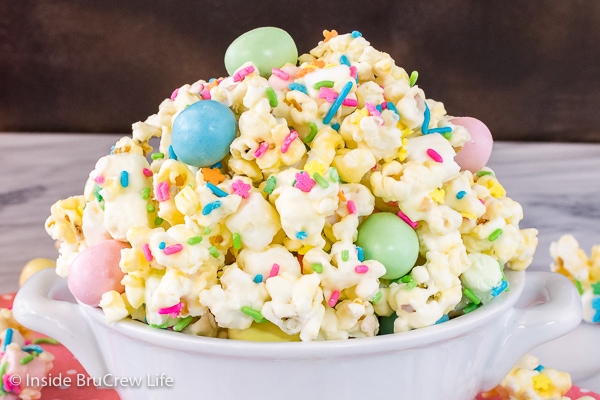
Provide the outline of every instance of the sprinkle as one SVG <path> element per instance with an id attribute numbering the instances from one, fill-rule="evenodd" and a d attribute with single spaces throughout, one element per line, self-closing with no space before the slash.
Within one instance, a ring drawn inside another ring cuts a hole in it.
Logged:
<path id="1" fill-rule="evenodd" d="M 441 134 L 445 139 L 450 140 L 452 137 L 452 132 L 443 132 L 445 133 L 441 133 Z"/>
<path id="2" fill-rule="evenodd" d="M 592 288 L 594 296 L 595 295 L 600 295 L 600 281 L 597 282 L 592 284 L 591 283 L 591 288 Z"/>
<path id="3" fill-rule="evenodd" d="M 300 172 L 295 174 L 296 180 L 296 182 L 294 186 L 304 192 L 310 192 L 311 189 L 315 186 L 316 182 L 310 176 L 307 172 L 303 171 Z"/>
<path id="4" fill-rule="evenodd" d="M 280 268 L 280 266 L 276 263 L 274 263 L 269 274 L 269 278 L 273 277 L 278 275 Z"/>
<path id="5" fill-rule="evenodd" d="M 546 368 L 542 365 L 539 365 L 533 369 L 537 371 L 540 372 L 542 371 Z"/>
<path id="6" fill-rule="evenodd" d="M 272 75 L 274 75 L 283 80 L 287 80 L 290 78 L 289 74 L 282 70 L 278 68 L 273 68 L 272 71 Z"/>
<path id="7" fill-rule="evenodd" d="M 192 317 L 191 315 L 184 318 L 179 319 L 177 323 L 174 325 L 173 326 L 173 330 L 177 332 L 179 332 L 181 331 L 190 324 L 193 319 L 193 315 Z"/>
<path id="8" fill-rule="evenodd" d="M 263 191 L 268 194 L 271 194 L 275 188 L 276 184 L 276 180 L 275 176 L 271 175 L 267 180 L 264 188 Z"/>
<path id="9" fill-rule="evenodd" d="M 308 94 L 307 90 L 305 86 L 299 83 L 293 82 L 288 85 L 288 88 L 291 90 L 296 90 L 301 92 L 305 94 Z"/>
<path id="10" fill-rule="evenodd" d="M 204 100 L 208 100 L 211 99 L 211 94 L 209 90 L 207 89 L 205 89 L 201 91 L 201 96 Z"/>
<path id="11" fill-rule="evenodd" d="M 508 287 L 508 283 L 506 280 L 502 280 L 501 283 L 492 289 L 491 294 L 494 297 L 498 296 L 500 293 L 504 292 L 507 287 Z"/>
<path id="12" fill-rule="evenodd" d="M 331 128 L 337 131 L 339 131 L 340 125 L 339 123 L 335 123 L 331 125 Z"/>
<path id="13" fill-rule="evenodd" d="M 210 227 L 205 227 L 204 226 L 203 231 L 202 233 L 206 235 L 210 234 L 212 230 Z"/>
<path id="14" fill-rule="evenodd" d="M 340 64 L 342 64 L 348 66 L 348 67 L 352 65 L 351 64 L 347 56 L 345 55 L 341 55 L 339 60 Z"/>
<path id="15" fill-rule="evenodd" d="M 355 214 L 357 210 L 356 206 L 353 200 L 348 200 L 347 205 L 347 209 L 350 215 L 351 214 Z"/>
<path id="16" fill-rule="evenodd" d="M 159 329 L 164 329 L 168 328 L 169 324 L 169 321 L 167 321 L 162 324 L 159 325 L 155 324 L 149 324 L 152 328 Z"/>
<path id="17" fill-rule="evenodd" d="M 152 160 L 163 159 L 164 157 L 164 153 L 160 152 L 156 152 L 151 155 Z"/>
<path id="18" fill-rule="evenodd" d="M 337 92 L 334 90 L 328 87 L 320 87 L 318 97 L 321 98 L 325 99 L 328 103 L 333 103 L 338 96 Z"/>
<path id="19" fill-rule="evenodd" d="M 143 167 L 142 172 L 145 177 L 152 177 L 153 175 L 153 171 L 148 168 L 144 168 Z"/>
<path id="20" fill-rule="evenodd" d="M 399 210 L 397 214 L 401 219 L 414 229 L 415 228 L 417 227 L 418 223 L 413 221 L 405 214 L 400 210 Z"/>
<path id="21" fill-rule="evenodd" d="M 22 349 L 23 351 L 28 352 L 43 353 L 44 351 L 42 347 L 36 344 L 29 344 L 22 347 Z"/>
<path id="22" fill-rule="evenodd" d="M 484 176 L 489 175 L 493 176 L 493 173 L 491 171 L 481 170 L 476 173 L 476 176 L 480 177 Z"/>
<path id="23" fill-rule="evenodd" d="M 241 306 L 241 311 L 245 314 L 251 317 L 258 323 L 266 322 L 267 321 L 264 317 L 260 311 L 248 306 Z"/>
<path id="24" fill-rule="evenodd" d="M 241 180 L 239 179 L 237 180 L 231 184 L 231 187 L 233 191 L 233 193 L 245 199 L 248 199 L 249 195 L 249 190 L 251 189 L 251 185 L 245 183 Z"/>
<path id="25" fill-rule="evenodd" d="M 312 263 L 311 265 L 311 269 L 315 272 L 317 273 L 321 273 L 323 271 L 323 267 L 322 264 L 318 263 Z"/>
<path id="26" fill-rule="evenodd" d="M 176 88 L 172 93 L 170 97 L 170 100 L 174 101 L 176 98 L 178 94 L 179 88 Z"/>
<path id="27" fill-rule="evenodd" d="M 434 133 L 447 134 L 452 132 L 452 128 L 450 127 L 439 127 L 437 128 L 430 128 L 428 131 L 428 133 Z"/>
<path id="28" fill-rule="evenodd" d="M 190 245 L 194 245 L 199 243 L 203 240 L 202 236 L 198 236 L 200 235 L 196 236 L 195 236 L 188 239 L 187 242 Z"/>
<path id="29" fill-rule="evenodd" d="M 347 82 L 340 93 L 331 106 L 323 120 L 324 124 L 329 124 L 337 111 L 346 97 L 351 91 L 353 86 L 353 82 Z"/>
<path id="30" fill-rule="evenodd" d="M 160 242 L 158 246 L 160 250 L 164 250 L 166 248 L 166 244 L 163 240 L 163 242 Z"/>
<path id="31" fill-rule="evenodd" d="M 120 176 L 120 182 L 121 186 L 125 188 L 129 186 L 129 175 L 127 171 L 121 171 Z"/>
<path id="32" fill-rule="evenodd" d="M 329 176 L 332 181 L 337 182 L 341 182 L 338 172 L 336 168 L 332 167 L 329 171 Z"/>
<path id="33" fill-rule="evenodd" d="M 236 233 L 233 234 L 233 244 L 234 248 L 238 250 L 241 249 L 241 238 L 240 234 L 236 232 Z"/>
<path id="34" fill-rule="evenodd" d="M 415 288 L 417 285 L 417 283 L 412 276 L 412 275 L 409 274 L 402 277 L 400 279 L 401 282 L 406 284 L 406 288 L 407 290 L 411 290 Z"/>
<path id="35" fill-rule="evenodd" d="M 387 109 L 394 112 L 396 114 L 400 117 L 400 115 L 397 109 L 393 103 L 393 102 L 390 101 L 386 103 L 387 105 Z"/>
<path id="36" fill-rule="evenodd" d="M 160 226 L 163 222 L 164 220 L 162 218 L 158 217 L 156 217 L 154 221 L 154 225 L 156 226 Z"/>
<path id="37" fill-rule="evenodd" d="M 34 354 L 30 354 L 22 358 L 19 362 L 21 365 L 25 365 L 34 360 L 35 357 Z"/>
<path id="38" fill-rule="evenodd" d="M 165 246 L 164 252 L 166 255 L 170 255 L 175 254 L 183 250 L 183 246 L 180 244 L 176 244 L 166 247 Z"/>
<path id="39" fill-rule="evenodd" d="M 411 87 L 415 85 L 417 81 L 419 75 L 417 71 L 412 71 L 410 76 L 409 78 L 409 82 Z"/>
<path id="40" fill-rule="evenodd" d="M 147 243 L 142 246 L 142 250 L 146 261 L 150 262 L 153 260 L 153 256 L 150 249 L 149 244 L 148 245 Z"/>
<path id="41" fill-rule="evenodd" d="M 275 92 L 272 87 L 267 87 L 266 92 L 270 107 L 277 107 L 278 105 L 278 100 Z"/>
<path id="42" fill-rule="evenodd" d="M 428 106 L 426 102 L 424 104 L 425 108 L 424 113 L 424 120 L 422 124 L 421 130 L 424 135 L 430 133 L 428 132 L 429 128 L 430 116 L 430 111 Z"/>
<path id="43" fill-rule="evenodd" d="M 381 299 L 383 295 L 383 294 L 380 290 L 373 298 L 371 301 L 373 304 L 377 304 Z"/>
<path id="44" fill-rule="evenodd" d="M 443 163 L 443 159 L 440 154 L 433 149 L 429 148 L 426 152 L 429 157 L 434 161 L 439 163 Z"/>
<path id="45" fill-rule="evenodd" d="M 480 304 L 481 302 L 480 298 L 473 293 L 469 288 L 464 288 L 463 291 L 462 291 L 466 298 L 470 300 L 472 303 L 476 304 Z"/>
<path id="46" fill-rule="evenodd" d="M 224 181 L 225 177 L 221 172 L 218 167 L 213 167 L 209 168 L 201 168 L 201 172 L 205 181 L 213 184 L 216 185 Z"/>
<path id="47" fill-rule="evenodd" d="M 253 278 L 253 282 L 257 283 L 261 283 L 263 281 L 263 277 L 262 274 L 258 274 Z"/>
<path id="48" fill-rule="evenodd" d="M 13 329 L 11 328 L 7 328 L 6 330 L 4 339 L 3 344 L 3 351 L 6 351 L 7 346 L 11 344 L 12 342 L 13 333 Z"/>
<path id="49" fill-rule="evenodd" d="M 499 228 L 495 230 L 488 236 L 488 240 L 491 242 L 495 241 L 503 232 L 504 231 L 500 228 Z"/>
<path id="50" fill-rule="evenodd" d="M 307 234 L 305 231 L 300 231 L 296 233 L 296 237 L 298 240 L 302 240 L 306 239 L 308 235 Z"/>
<path id="51" fill-rule="evenodd" d="M 169 187 L 169 183 L 165 181 L 158 183 L 156 190 L 156 197 L 160 203 L 161 202 L 166 201 L 170 199 Z"/>
<path id="52" fill-rule="evenodd" d="M 466 194 L 466 191 L 462 190 L 456 193 L 456 198 L 460 200 L 461 199 L 463 199 Z"/>
<path id="53" fill-rule="evenodd" d="M 312 176 L 315 182 L 317 182 L 319 185 L 320 186 L 324 188 L 328 188 L 329 186 L 329 184 L 326 179 L 323 178 L 318 172 L 314 172 Z"/>
<path id="54" fill-rule="evenodd" d="M 345 262 L 347 262 L 349 258 L 349 251 L 347 250 L 343 250 L 342 253 L 342 260 Z"/>
<path id="55" fill-rule="evenodd" d="M 55 345 L 60 343 L 56 340 L 52 338 L 48 337 L 40 337 L 42 338 L 37 338 L 33 340 L 33 343 L 36 344 L 50 344 Z"/>
<path id="56" fill-rule="evenodd" d="M 94 195 L 96 199 L 99 203 L 103 201 L 103 197 L 102 196 L 99 192 L 100 192 L 101 188 L 98 184 L 96 184 L 94 190 Z"/>
<path id="57" fill-rule="evenodd" d="M 98 175 L 94 180 L 97 184 L 101 185 L 104 184 L 105 180 L 105 177 L 101 175 Z"/>
<path id="58" fill-rule="evenodd" d="M 380 116 L 380 113 L 376 106 L 372 103 L 365 103 L 365 107 L 368 111 L 371 116 Z"/>
<path id="59" fill-rule="evenodd" d="M 281 145 L 280 152 L 285 153 L 288 151 L 291 144 L 294 140 L 298 138 L 298 134 L 296 130 L 291 130 L 290 132 L 283 141 Z"/>
<path id="60" fill-rule="evenodd" d="M 328 305 L 331 307 L 334 307 L 339 299 L 340 295 L 340 291 L 336 290 L 332 292 L 330 297 L 328 301 Z"/>
<path id="61" fill-rule="evenodd" d="M 313 87 L 316 90 L 318 90 L 323 87 L 330 88 L 331 88 L 334 86 L 334 82 L 330 80 L 322 80 L 324 81 L 320 81 L 314 84 Z"/>
<path id="62" fill-rule="evenodd" d="M 357 257 L 360 262 L 364 261 L 364 251 L 361 246 L 356 246 L 357 253 Z"/>
<path id="63" fill-rule="evenodd" d="M 147 211 L 150 213 L 156 212 L 155 211 L 155 206 L 152 204 L 148 204 L 146 207 Z"/>
<path id="64" fill-rule="evenodd" d="M 358 31 L 353 31 L 351 34 L 353 38 L 357 38 L 362 36 L 362 34 Z"/>
<path id="65" fill-rule="evenodd" d="M 338 36 L 338 32 L 335 30 L 330 31 L 326 30 L 323 31 L 324 38 L 324 42 L 328 42 L 331 38 Z"/>
<path id="66" fill-rule="evenodd" d="M 269 148 L 269 144 L 266 142 L 262 142 L 258 148 L 254 153 L 254 155 L 256 158 L 260 158 Z"/>
<path id="67" fill-rule="evenodd" d="M 233 76 L 233 80 L 234 82 L 238 82 L 242 80 L 251 73 L 255 71 L 254 67 L 250 65 L 236 72 Z"/>
<path id="68" fill-rule="evenodd" d="M 169 307 L 160 308 L 157 310 L 158 314 L 164 315 L 167 314 L 172 318 L 176 318 L 179 314 L 183 308 L 184 305 L 182 301 L 178 303 Z"/>
<path id="69" fill-rule="evenodd" d="M 218 197 L 224 197 L 228 196 L 228 193 L 224 191 L 215 185 L 209 182 L 207 182 L 206 185 L 212 192 L 212 193 Z"/>
<path id="70" fill-rule="evenodd" d="M 574 283 L 580 295 L 581 295 L 585 292 L 584 291 L 583 287 L 581 283 L 578 279 L 574 278 L 573 277 Z M 595 293 L 596 295 L 595 291 L 594 289 L 594 295 Z M 594 287 L 594 285 L 591 286 Z"/>
<path id="71" fill-rule="evenodd" d="M 209 252 L 213 258 L 217 258 L 221 255 L 220 254 L 218 250 L 215 246 L 210 246 L 209 248 Z"/>
<path id="72" fill-rule="evenodd" d="M 434 323 L 436 324 L 440 324 L 444 322 L 446 322 L 450 319 L 448 314 L 446 314 L 442 316 L 439 320 Z"/>
<path id="73" fill-rule="evenodd" d="M 310 131 L 309 135 L 308 135 L 304 138 L 304 142 L 307 143 L 311 142 L 314 138 L 318 132 L 318 128 L 315 122 L 309 122 Z"/>
<path id="74" fill-rule="evenodd" d="M 355 267 L 355 272 L 359 274 L 364 274 L 368 272 L 369 271 L 369 267 L 366 265 L 362 264 Z"/>
<path id="75" fill-rule="evenodd" d="M 209 215 L 212 211 L 221 207 L 221 202 L 217 200 L 217 201 L 212 202 L 207 204 L 206 205 L 202 210 L 202 215 Z"/>
<path id="76" fill-rule="evenodd" d="M 464 307 L 463 310 L 463 314 L 467 314 L 473 311 L 479 307 L 479 304 L 471 303 Z"/>
<path id="77" fill-rule="evenodd" d="M 169 158 L 174 160 L 178 160 L 178 158 L 174 151 L 174 148 L 173 150 L 172 145 L 169 145 L 168 150 L 169 154 Z"/>

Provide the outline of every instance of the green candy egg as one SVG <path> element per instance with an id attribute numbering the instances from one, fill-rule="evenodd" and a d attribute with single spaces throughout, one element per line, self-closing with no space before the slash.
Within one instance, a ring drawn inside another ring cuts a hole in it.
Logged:
<path id="1" fill-rule="evenodd" d="M 419 242 L 415 231 L 396 215 L 388 212 L 380 212 L 370 216 L 358 227 L 358 236 L 356 244 L 362 248 L 364 252 L 365 259 L 373 259 L 382 263 L 386 268 L 386 273 L 381 277 L 384 279 L 397 279 L 407 274 L 415 264 L 419 253 Z"/>
<path id="2" fill-rule="evenodd" d="M 273 68 L 279 68 L 287 63 L 296 64 L 298 56 L 297 48 L 293 39 L 287 32 L 279 28 L 273 27 L 260 27 L 247 32 L 240 36 L 232 42 L 226 51 L 224 59 L 226 70 L 231 76 L 242 65 L 249 61 L 253 62 L 259 70 L 261 76 L 266 77 L 270 76 Z"/>

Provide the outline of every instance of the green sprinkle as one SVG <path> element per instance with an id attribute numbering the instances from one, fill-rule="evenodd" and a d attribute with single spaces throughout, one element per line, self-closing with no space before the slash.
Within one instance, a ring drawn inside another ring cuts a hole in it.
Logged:
<path id="1" fill-rule="evenodd" d="M 481 170 L 476 173 L 476 176 L 481 177 L 487 175 L 492 175 L 493 177 L 493 173 L 491 171 Z"/>
<path id="2" fill-rule="evenodd" d="M 381 299 L 383 295 L 383 294 L 380 290 L 374 297 L 371 301 L 373 304 L 377 304 Z"/>
<path id="3" fill-rule="evenodd" d="M 482 302 L 481 301 L 478 296 L 477 296 L 468 288 L 464 288 L 463 290 L 463 294 L 474 304 L 478 305 Z"/>
<path id="4" fill-rule="evenodd" d="M 267 179 L 266 184 L 263 190 L 265 193 L 270 194 L 272 193 L 275 188 L 276 184 L 276 180 L 275 176 L 272 175 Z"/>
<path id="5" fill-rule="evenodd" d="M 184 318 L 178 319 L 177 323 L 173 326 L 173 330 L 179 332 L 181 331 L 190 324 L 193 318 L 192 316 L 189 316 Z"/>
<path id="6" fill-rule="evenodd" d="M 156 152 L 151 155 L 152 160 L 163 159 L 164 157 L 164 153 L 160 152 Z"/>
<path id="7" fill-rule="evenodd" d="M 312 270 L 317 273 L 321 273 L 323 271 L 323 267 L 322 264 L 318 263 L 313 263 L 311 266 Z"/>
<path id="8" fill-rule="evenodd" d="M 324 188 L 328 188 L 329 186 L 329 184 L 326 179 L 323 178 L 318 172 L 314 172 L 312 177 L 320 186 Z"/>
<path id="9" fill-rule="evenodd" d="M 215 246 L 210 246 L 209 249 L 209 253 L 210 253 L 212 257 L 217 258 L 221 255 L 220 254 L 218 250 Z"/>
<path id="10" fill-rule="evenodd" d="M 233 236 L 233 244 L 234 248 L 238 250 L 241 249 L 242 242 L 241 241 L 241 237 L 239 233 L 234 233 Z"/>
<path id="11" fill-rule="evenodd" d="M 584 292 L 584 290 L 581 283 L 578 279 L 574 278 L 574 283 L 580 295 L 582 295 Z M 594 292 L 594 294 L 597 294 L 599 293 L 595 293 L 595 289 Z"/>
<path id="12" fill-rule="evenodd" d="M 410 85 L 411 87 L 415 85 L 417 81 L 419 75 L 417 71 L 412 71 L 412 72 L 409 79 Z"/>
<path id="13" fill-rule="evenodd" d="M 446 139 L 449 140 L 451 140 L 452 136 L 452 132 L 451 131 L 449 132 L 444 132 L 440 134 Z"/>
<path id="14" fill-rule="evenodd" d="M 406 284 L 406 288 L 407 290 L 411 290 L 415 288 L 417 286 L 417 282 L 413 279 L 412 275 L 408 274 L 399 279 L 401 280 L 400 281 Z"/>
<path id="15" fill-rule="evenodd" d="M 344 262 L 348 261 L 349 257 L 349 251 L 347 250 L 343 250 L 342 253 L 342 259 Z"/>
<path id="16" fill-rule="evenodd" d="M 412 280 L 413 280 L 411 275 L 409 274 L 410 275 L 406 275 L 400 278 L 400 281 L 404 283 L 407 283 L 411 281 Z"/>
<path id="17" fill-rule="evenodd" d="M 33 340 L 32 343 L 35 344 L 50 344 L 55 345 L 59 343 L 58 341 L 52 338 L 46 337 L 42 337 L 44 338 L 38 338 Z"/>
<path id="18" fill-rule="evenodd" d="M 99 203 L 103 201 L 103 197 L 101 196 L 99 192 L 101 189 L 101 188 L 97 183 L 95 186 L 94 195 L 96 199 Z"/>
<path id="19" fill-rule="evenodd" d="M 594 294 L 596 295 L 600 295 L 600 281 L 593 284 L 591 284 L 592 289 Z"/>
<path id="20" fill-rule="evenodd" d="M 154 324 L 148 324 L 152 327 L 158 329 L 164 329 L 168 328 L 169 324 L 167 320 L 166 322 L 160 325 Z"/>
<path id="21" fill-rule="evenodd" d="M 307 143 L 312 141 L 315 137 L 318 131 L 318 127 L 317 127 L 316 123 L 312 122 L 309 123 L 310 128 L 310 132 L 309 135 L 304 138 L 304 142 Z"/>
<path id="22" fill-rule="evenodd" d="M 210 227 L 206 227 L 204 228 L 203 229 L 203 234 L 207 235 L 211 233 L 211 229 Z"/>
<path id="23" fill-rule="evenodd" d="M 202 236 L 195 236 L 188 239 L 187 242 L 190 245 L 194 245 L 199 243 L 203 240 Z"/>
<path id="24" fill-rule="evenodd" d="M 329 171 L 329 176 L 332 181 L 341 183 L 341 178 L 340 180 L 339 174 L 336 168 L 332 167 L 331 167 Z"/>
<path id="25" fill-rule="evenodd" d="M 152 204 L 148 204 L 146 208 L 149 213 L 155 212 L 155 206 Z"/>
<path id="26" fill-rule="evenodd" d="M 165 221 L 162 218 L 158 217 L 156 219 L 155 217 L 154 224 L 155 226 L 159 226 Z"/>
<path id="27" fill-rule="evenodd" d="M 32 353 L 22 358 L 19 362 L 21 365 L 25 365 L 32 361 L 36 357 L 33 355 L 38 353 Z"/>
<path id="28" fill-rule="evenodd" d="M 148 186 L 141 191 L 141 195 L 142 199 L 147 200 L 149 197 L 150 193 L 150 189 Z"/>
<path id="29" fill-rule="evenodd" d="M 245 314 L 251 317 L 258 323 L 262 323 L 268 321 L 264 317 L 260 311 L 248 306 L 241 306 L 241 311 Z"/>
<path id="30" fill-rule="evenodd" d="M 277 107 L 278 103 L 278 100 L 275 92 L 271 87 L 267 87 L 266 92 L 269 102 L 270 106 L 273 107 Z"/>
<path id="31" fill-rule="evenodd" d="M 329 80 L 323 80 L 325 81 L 321 81 L 314 84 L 313 87 L 315 90 L 319 90 L 322 87 L 332 88 L 334 86 L 334 82 Z"/>
<path id="32" fill-rule="evenodd" d="M 491 242 L 495 241 L 503 232 L 504 231 L 500 228 L 499 228 L 495 230 L 488 236 L 488 240 Z"/>
<path id="33" fill-rule="evenodd" d="M 466 306 L 463 310 L 463 314 L 467 314 L 473 311 L 479 307 L 479 304 L 471 303 L 470 304 Z"/>

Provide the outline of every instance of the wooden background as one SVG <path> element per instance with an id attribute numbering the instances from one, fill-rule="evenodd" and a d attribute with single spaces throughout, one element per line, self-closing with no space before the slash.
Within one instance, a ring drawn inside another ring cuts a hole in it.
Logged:
<path id="1" fill-rule="evenodd" d="M 227 46 L 240 34 L 259 26 L 277 26 L 286 30 L 294 37 L 300 53 L 308 52 L 320 40 L 324 29 L 346 33 L 357 29 L 377 49 L 388 52 L 406 71 L 419 71 L 419 83 L 429 98 L 443 101 L 450 115 L 469 115 L 483 120 L 491 129 L 496 139 L 546 141 L 600 141 L 600 1 L 594 0 L 497 0 L 346 1 L 334 0 L 310 1 L 144 0 L 92 1 L 42 0 L 0 0 L 0 131 L 45 132 L 106 132 L 129 133 L 131 124 L 156 112 L 159 103 L 177 87 L 197 80 L 226 75 L 223 58 Z"/>

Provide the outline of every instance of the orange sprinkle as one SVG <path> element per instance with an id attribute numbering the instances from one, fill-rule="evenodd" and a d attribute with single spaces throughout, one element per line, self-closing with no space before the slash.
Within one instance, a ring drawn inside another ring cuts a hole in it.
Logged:
<path id="1" fill-rule="evenodd" d="M 324 68 L 326 64 L 325 63 L 323 60 L 313 59 L 312 64 L 319 68 Z"/>
<path id="2" fill-rule="evenodd" d="M 338 192 L 338 196 L 340 200 L 340 201 L 344 202 L 348 201 L 347 200 L 343 192 L 341 191 Z"/>
<path id="3" fill-rule="evenodd" d="M 331 38 L 338 36 L 338 32 L 335 30 L 330 31 L 326 30 L 324 30 L 323 33 L 325 40 L 324 38 L 324 42 L 328 42 Z"/>
<path id="4" fill-rule="evenodd" d="M 307 69 L 305 68 L 301 68 L 296 71 L 296 77 L 298 78 L 302 77 L 308 73 L 309 72 L 311 72 Z"/>
<path id="5" fill-rule="evenodd" d="M 214 185 L 216 185 L 224 181 L 226 177 L 222 174 L 218 168 L 201 168 L 201 170 L 204 180 Z"/>

